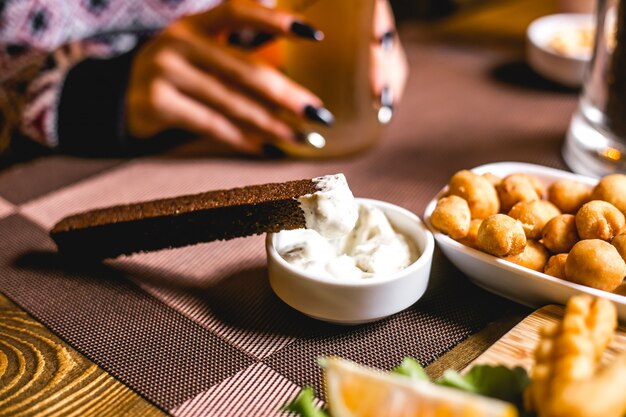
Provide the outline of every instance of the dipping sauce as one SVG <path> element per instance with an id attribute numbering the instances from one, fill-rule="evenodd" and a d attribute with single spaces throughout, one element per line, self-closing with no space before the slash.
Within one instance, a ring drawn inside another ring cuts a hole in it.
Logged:
<path id="1" fill-rule="evenodd" d="M 317 276 L 344 280 L 369 278 L 376 276 L 390 276 L 412 264 L 418 257 L 418 252 L 414 242 L 394 229 L 385 215 L 380 209 L 366 205 L 360 205 L 358 209 L 358 219 L 347 235 L 332 239 L 325 238 L 316 231 L 308 229 L 300 229 L 280 232 L 276 241 L 276 248 L 281 257 L 295 267 Z"/>
<path id="2" fill-rule="evenodd" d="M 315 193 L 302 196 L 298 199 L 305 218 L 306 228 L 314 230 L 322 236 L 329 239 L 336 239 L 347 235 L 354 227 L 358 217 L 357 204 L 343 174 L 321 176 L 313 179 L 317 190 Z"/>

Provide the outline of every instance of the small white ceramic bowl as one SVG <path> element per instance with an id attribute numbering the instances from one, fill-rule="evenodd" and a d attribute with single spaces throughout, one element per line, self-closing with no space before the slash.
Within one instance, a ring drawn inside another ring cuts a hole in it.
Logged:
<path id="1" fill-rule="evenodd" d="M 328 322 L 351 325 L 375 321 L 404 310 L 419 300 L 426 290 L 428 284 L 434 248 L 434 239 L 432 234 L 416 214 L 392 204 L 376 200 L 356 198 L 358 204 L 367 204 L 381 209 L 386 215 L 395 229 L 414 241 L 418 249 L 419 257 L 413 264 L 391 276 L 382 276 L 369 278 L 357 281 L 353 280 L 347 281 L 316 276 L 296 268 L 284 260 L 276 249 L 277 234 L 268 234 L 266 241 L 269 281 L 274 292 L 288 305 L 311 317 Z"/>
<path id="2" fill-rule="evenodd" d="M 580 55 L 563 54 L 550 47 L 551 41 L 560 33 L 564 31 L 581 29 L 593 27 L 593 16 L 589 14 L 562 13 L 545 16 L 532 22 L 527 29 L 527 56 L 528 64 L 538 73 L 548 79 L 566 86 L 575 88 L 581 85 L 586 68 L 591 58 L 591 49 L 588 54 Z"/>
<path id="3" fill-rule="evenodd" d="M 535 308 L 555 303 L 565 305 L 572 296 L 582 294 L 605 298 L 613 302 L 617 309 L 619 319 L 626 323 L 626 286 L 626 282 L 614 293 L 608 292 L 577 284 L 523 267 L 467 246 L 438 231 L 431 223 L 432 214 L 438 201 L 447 191 L 446 185 L 431 201 L 426 208 L 423 217 L 426 224 L 433 232 L 438 246 L 450 261 L 477 285 L 487 290 L 516 302 Z M 596 185 L 599 180 L 544 166 L 514 162 L 498 162 L 473 168 L 472 171 L 481 175 L 488 172 L 502 178 L 514 173 L 524 173 L 537 177 L 546 187 L 553 182 L 561 180 L 574 180 L 592 187 Z"/>

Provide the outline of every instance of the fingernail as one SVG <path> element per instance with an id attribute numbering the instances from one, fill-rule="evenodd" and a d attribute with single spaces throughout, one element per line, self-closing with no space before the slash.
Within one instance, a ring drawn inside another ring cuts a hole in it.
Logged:
<path id="1" fill-rule="evenodd" d="M 387 52 L 392 50 L 395 42 L 395 32 L 393 31 L 388 31 L 383 34 L 380 40 L 380 44 L 383 51 Z"/>
<path id="2" fill-rule="evenodd" d="M 393 116 L 393 97 L 390 89 L 386 86 L 381 90 L 380 101 L 380 107 L 378 111 L 377 118 L 381 124 L 388 124 L 391 120 Z"/>
<path id="3" fill-rule="evenodd" d="M 291 32 L 300 37 L 318 41 L 324 40 L 324 36 L 323 32 L 305 23 L 298 21 L 294 21 L 290 27 Z"/>
<path id="4" fill-rule="evenodd" d="M 285 152 L 276 146 L 272 144 L 263 144 L 262 147 L 263 156 L 269 159 L 282 159 L 286 157 L 286 156 Z"/>
<path id="5" fill-rule="evenodd" d="M 333 115 L 329 110 L 324 107 L 319 107 L 317 108 L 311 105 L 307 105 L 304 109 L 304 115 L 310 120 L 314 121 L 319 122 L 327 126 L 331 126 L 334 123 L 335 119 Z"/>
<path id="6" fill-rule="evenodd" d="M 313 147 L 317 149 L 323 149 L 326 145 L 326 140 L 323 135 L 314 131 L 309 132 L 298 132 L 296 135 L 296 141 L 299 143 L 305 144 L 309 146 Z"/>

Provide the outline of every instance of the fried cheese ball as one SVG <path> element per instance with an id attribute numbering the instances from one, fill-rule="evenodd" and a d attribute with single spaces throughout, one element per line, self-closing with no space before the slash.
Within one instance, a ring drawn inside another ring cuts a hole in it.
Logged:
<path id="1" fill-rule="evenodd" d="M 524 249 L 520 254 L 507 256 L 504 259 L 508 261 L 542 273 L 547 262 L 548 262 L 549 254 L 546 248 L 540 243 L 534 240 L 528 240 Z"/>
<path id="2" fill-rule="evenodd" d="M 562 180 L 552 183 L 548 188 L 548 200 L 560 209 L 563 213 L 574 214 L 582 207 L 582 205 L 590 201 L 591 197 L 592 188 L 580 182 L 572 180 Z"/>
<path id="3" fill-rule="evenodd" d="M 617 235 L 611 242 L 611 244 L 615 247 L 622 258 L 626 261 L 626 234 L 620 233 L 622 234 Z"/>
<path id="4" fill-rule="evenodd" d="M 527 239 L 540 239 L 544 226 L 553 218 L 561 214 L 558 208 L 548 201 L 542 200 L 534 200 L 532 201 L 522 201 L 514 205 L 508 214 L 511 217 L 520 221 L 526 234 Z"/>
<path id="5" fill-rule="evenodd" d="M 610 203 L 617 207 L 621 212 L 626 214 L 626 175 L 622 174 L 611 174 L 601 179 L 592 192 L 592 198 L 596 200 L 602 200 Z"/>
<path id="6" fill-rule="evenodd" d="M 457 240 L 461 243 L 467 246 L 471 247 L 475 249 L 479 249 L 477 242 L 477 237 L 478 231 L 483 220 L 481 219 L 472 219 L 470 223 L 468 234 L 464 238 Z"/>
<path id="7" fill-rule="evenodd" d="M 434 227 L 454 239 L 464 238 L 468 233 L 470 227 L 471 215 L 468 203 L 462 198 L 455 195 L 451 195 L 440 199 L 437 203 L 437 205 L 431 216 L 431 221 Z"/>
<path id="8" fill-rule="evenodd" d="M 495 187 L 502 181 L 502 178 L 499 177 L 494 174 L 488 172 L 481 175 L 485 178 Z"/>
<path id="9" fill-rule="evenodd" d="M 497 191 L 500 199 L 501 208 L 503 212 L 508 212 L 516 203 L 523 201 L 532 201 L 541 199 L 543 192 L 543 187 L 538 179 L 529 175 L 519 173 L 517 174 L 512 174 L 504 178 L 497 187 Z"/>
<path id="10" fill-rule="evenodd" d="M 520 222 L 504 214 L 494 214 L 483 220 L 479 228 L 477 236 L 477 244 L 480 249 L 490 254 L 501 257 L 520 254 L 524 249 L 527 242 L 524 230 Z"/>
<path id="11" fill-rule="evenodd" d="M 560 253 L 549 258 L 544 268 L 544 273 L 552 276 L 558 278 L 565 280 L 566 279 L 565 272 L 565 265 L 568 255 L 569 254 L 564 253 Z"/>
<path id="12" fill-rule="evenodd" d="M 579 240 L 576 224 L 575 216 L 571 214 L 562 214 L 551 219 L 544 227 L 542 231 L 542 244 L 553 253 L 567 253 Z"/>
<path id="13" fill-rule="evenodd" d="M 623 279 L 626 275 L 626 263 L 622 258 L 615 247 L 603 240 L 597 239 L 579 240 L 568 254 L 565 266 L 565 275 L 567 280 L 576 283 L 606 291 L 613 291 L 621 284 Z"/>
<path id="14" fill-rule="evenodd" d="M 583 205 L 577 213 L 575 217 L 578 234 L 581 239 L 601 239 L 606 241 L 610 241 L 626 226 L 626 220 L 624 215 L 614 206 L 608 202 L 597 200 L 593 200 Z"/>
<path id="15" fill-rule="evenodd" d="M 472 218 L 482 219 L 499 212 L 500 204 L 497 193 L 493 185 L 486 178 L 467 170 L 463 170 L 454 174 L 448 185 L 448 195 L 456 195 L 466 200 L 469 206 Z"/>

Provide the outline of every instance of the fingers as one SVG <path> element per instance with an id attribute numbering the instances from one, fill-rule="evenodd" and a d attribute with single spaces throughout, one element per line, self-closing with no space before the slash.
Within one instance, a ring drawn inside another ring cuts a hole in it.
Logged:
<path id="1" fill-rule="evenodd" d="M 219 142 L 226 144 L 232 148 L 247 153 L 260 154 L 262 150 L 259 141 L 252 135 L 246 135 L 243 130 L 218 112 L 182 94 L 171 84 L 162 81 L 151 84 L 148 94 L 144 94 L 145 98 L 134 96 L 129 96 L 129 105 L 137 110 L 129 114 L 129 131 L 137 137 L 150 137 L 166 129 L 177 128 L 191 132 L 200 136 L 211 138 Z"/>
<path id="2" fill-rule="evenodd" d="M 329 125 L 334 121 L 333 116 L 323 106 L 321 99 L 308 90 L 293 81 L 269 65 L 256 61 L 246 54 L 242 52 L 202 37 L 192 36 L 184 52 L 194 64 L 204 71 L 216 73 L 249 91 L 258 97 L 282 108 L 293 114 L 315 121 Z"/>
<path id="3" fill-rule="evenodd" d="M 186 18 L 204 33 L 213 34 L 226 30 L 234 30 L 244 28 L 250 28 L 270 34 L 304 38 L 312 40 L 319 41 L 323 39 L 323 33 L 306 23 L 296 15 L 264 6 L 255 1 L 245 0 L 232 0 L 204 13 L 191 16 Z"/>
<path id="4" fill-rule="evenodd" d="M 170 122 L 172 126 L 189 131 L 198 135 L 210 138 L 226 144 L 235 149 L 247 153 L 256 154 L 260 154 L 262 151 L 260 144 L 253 136 L 246 136 L 243 130 L 228 119 L 218 112 L 182 94 L 178 93 L 172 97 L 172 103 L 174 104 L 170 110 Z"/>
<path id="5" fill-rule="evenodd" d="M 384 124 L 388 123 L 392 118 L 394 107 L 402 98 L 408 74 L 408 65 L 403 48 L 395 30 L 395 23 L 392 10 L 388 0 L 376 0 L 373 27 L 374 36 L 370 50 L 371 68 L 370 79 L 372 91 L 379 105 L 379 121 Z"/>
<path id="6" fill-rule="evenodd" d="M 264 136 L 271 137 L 287 142 L 294 142 L 295 135 L 292 129 L 284 122 L 277 117 L 265 106 L 251 97 L 223 83 L 220 79 L 209 73 L 201 71 L 186 61 L 180 56 L 173 55 L 168 61 L 168 78 L 181 92 L 234 120 L 238 126 L 242 124 Z"/>

